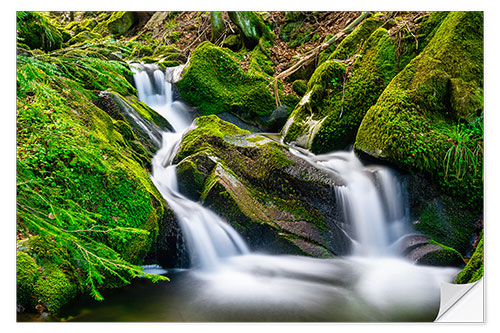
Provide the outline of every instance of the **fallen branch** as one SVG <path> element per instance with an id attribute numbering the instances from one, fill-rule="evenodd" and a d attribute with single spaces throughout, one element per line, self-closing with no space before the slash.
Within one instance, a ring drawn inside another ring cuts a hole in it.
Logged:
<path id="1" fill-rule="evenodd" d="M 278 80 L 281 80 L 290 75 L 294 73 L 303 66 L 307 65 L 314 60 L 317 55 L 321 52 L 340 39 L 341 39 L 354 30 L 354 28 L 366 18 L 371 12 L 364 12 L 345 28 L 336 34 L 331 38 L 321 44 L 315 48 L 309 51 L 293 66 L 277 75 L 274 79 L 274 91 L 276 104 L 277 108 L 280 104 L 278 93 Z"/>

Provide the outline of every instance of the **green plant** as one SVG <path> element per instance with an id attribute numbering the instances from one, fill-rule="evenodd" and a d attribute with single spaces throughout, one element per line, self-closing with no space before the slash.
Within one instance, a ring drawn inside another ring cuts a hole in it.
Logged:
<path id="1" fill-rule="evenodd" d="M 457 180 L 462 180 L 467 172 L 474 172 L 476 175 L 478 171 L 478 164 L 477 159 L 482 157 L 482 144 L 477 144 L 474 149 L 469 146 L 474 147 L 473 133 L 471 130 L 464 125 L 460 124 L 456 126 L 452 126 L 450 130 L 446 132 L 452 141 L 452 145 L 446 153 L 444 161 L 445 177 L 448 177 L 452 172 Z"/>

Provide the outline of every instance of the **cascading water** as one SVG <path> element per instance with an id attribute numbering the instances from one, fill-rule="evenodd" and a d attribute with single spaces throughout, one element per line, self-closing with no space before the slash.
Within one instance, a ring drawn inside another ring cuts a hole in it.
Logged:
<path id="1" fill-rule="evenodd" d="M 173 101 L 171 82 L 165 79 L 174 80 L 176 68 L 169 68 L 166 73 L 153 65 L 135 65 L 136 72 L 134 77 L 139 97 L 146 104 L 157 111 L 170 122 L 175 131 L 163 133 L 163 144 L 152 160 L 152 180 L 158 189 L 174 212 L 180 224 L 190 252 L 192 262 L 197 266 L 206 270 L 216 267 L 219 259 L 233 255 L 249 253 L 248 249 L 241 237 L 234 229 L 212 212 L 199 204 L 188 199 L 178 191 L 175 167 L 172 163 L 183 134 L 190 126 L 192 121 L 187 112 L 187 108 L 182 102 Z"/>
<path id="2" fill-rule="evenodd" d="M 341 151 L 316 156 L 308 152 L 292 148 L 291 152 L 318 167 L 334 173 L 344 181 L 345 185 L 335 187 L 336 196 L 344 214 L 345 219 L 352 230 L 347 231 L 353 243 L 353 254 L 364 256 L 377 256 L 393 254 L 390 245 L 409 231 L 407 227 L 409 223 L 408 214 L 404 208 L 404 192 L 395 177 L 389 169 L 377 166 L 365 167 L 352 151 Z"/>
<path id="3" fill-rule="evenodd" d="M 128 291 L 131 295 L 125 313 L 115 314 L 113 300 L 104 301 L 110 303 L 82 320 L 101 321 L 119 320 L 132 321 L 392 321 L 432 321 L 439 311 L 440 282 L 451 282 L 458 269 L 418 266 L 390 253 L 390 244 L 403 234 L 408 223 L 402 200 L 404 192 L 387 169 L 380 167 L 364 167 L 352 152 L 339 152 L 317 156 L 291 147 L 292 152 L 319 168 L 340 175 L 344 180 L 345 186 L 336 188 L 337 197 L 346 217 L 346 232 L 354 242 L 353 255 L 330 259 L 320 259 L 297 256 L 278 256 L 250 253 L 241 237 L 214 213 L 181 195 L 178 190 L 175 167 L 172 162 L 182 136 L 192 122 L 185 105 L 172 99 L 170 82 L 165 82 L 178 75 L 178 69 L 168 69 L 164 72 L 151 65 L 135 65 L 135 80 L 140 99 L 165 117 L 173 126 L 176 131 L 163 134 L 163 144 L 153 159 L 153 181 L 177 216 L 196 268 L 185 272 L 170 271 L 171 283 L 157 286 L 138 287 Z M 122 309 L 122 298 L 118 297 L 116 305 Z"/>

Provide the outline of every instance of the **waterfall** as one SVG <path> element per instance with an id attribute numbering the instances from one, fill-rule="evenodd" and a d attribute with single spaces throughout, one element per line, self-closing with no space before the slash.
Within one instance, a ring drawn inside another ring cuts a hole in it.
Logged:
<path id="1" fill-rule="evenodd" d="M 185 238 L 194 268 L 176 275 L 175 270 L 168 273 L 172 278 L 170 283 L 151 290 L 138 288 L 136 294 L 144 299 L 136 305 L 127 303 L 128 313 L 143 321 L 145 316 L 151 316 L 151 321 L 284 321 L 430 321 L 437 315 L 439 308 L 439 291 L 441 282 L 451 282 L 458 269 L 415 265 L 400 257 L 391 254 L 389 245 L 407 232 L 405 228 L 409 225 L 404 200 L 404 190 L 389 169 L 376 166 L 364 166 L 352 152 L 338 152 L 320 155 L 315 155 L 299 148 L 290 147 L 290 151 L 316 167 L 343 178 L 343 185 L 335 188 L 339 205 L 345 216 L 345 231 L 353 241 L 353 255 L 326 259 L 287 255 L 268 255 L 250 252 L 238 233 L 213 212 L 183 196 L 178 190 L 176 171 L 173 161 L 184 133 L 189 130 L 193 119 L 189 115 L 189 110 L 182 102 L 173 100 L 171 83 L 179 77 L 179 68 L 162 70 L 153 65 L 134 65 L 136 87 L 141 100 L 164 116 L 173 125 L 174 131 L 162 133 L 162 146 L 152 160 L 152 180 L 176 216 Z M 106 312 L 99 309 L 95 311 L 98 316 Z M 119 306 L 124 302 L 120 295 Z"/>
<path id="2" fill-rule="evenodd" d="M 192 121 L 187 111 L 188 107 L 180 101 L 174 101 L 172 97 L 172 81 L 176 76 L 176 68 L 168 68 L 165 72 L 155 65 L 134 64 L 132 67 L 134 71 L 134 78 L 140 100 L 155 110 L 166 119 L 174 127 L 174 132 L 163 132 L 161 148 L 152 159 L 152 180 L 173 211 L 179 222 L 189 250 L 192 263 L 196 266 L 203 269 L 210 269 L 216 267 L 220 259 L 235 255 L 248 253 L 249 251 L 244 241 L 238 233 L 229 225 L 214 213 L 196 202 L 190 200 L 181 194 L 178 189 L 175 167 L 172 163 L 179 146 L 183 133 L 190 128 Z"/>
<path id="3" fill-rule="evenodd" d="M 152 161 L 153 174 L 152 179 L 175 213 L 180 223 L 194 262 L 204 267 L 213 267 L 222 257 L 249 252 L 239 234 L 215 214 L 202 206 L 186 198 L 178 192 L 175 167 L 172 163 L 184 132 L 190 128 L 192 122 L 186 105 L 180 101 L 174 101 L 172 95 L 172 84 L 179 79 L 179 67 L 168 68 L 164 71 L 155 65 L 133 64 L 134 77 L 140 100 L 155 110 L 170 122 L 175 131 L 164 133 L 162 146 Z M 405 210 L 404 192 L 392 171 L 382 166 L 371 166 L 365 167 L 352 151 L 340 151 L 319 155 L 315 155 L 303 149 L 290 147 L 292 153 L 310 163 L 316 167 L 335 174 L 343 179 L 344 185 L 335 187 L 337 201 L 346 221 L 346 232 L 352 241 L 352 255 L 373 257 L 391 255 L 391 244 L 408 232 L 408 214 Z"/>
<path id="4" fill-rule="evenodd" d="M 336 196 L 349 229 L 347 233 L 353 241 L 353 254 L 364 256 L 379 256 L 392 254 L 390 245 L 406 233 L 409 222 L 404 202 L 405 194 L 394 174 L 387 168 L 376 166 L 365 167 L 352 151 L 341 151 L 320 155 L 315 155 L 306 151 L 291 148 L 291 152 L 319 168 L 335 174 L 343 180 L 345 185 L 335 187 Z"/>

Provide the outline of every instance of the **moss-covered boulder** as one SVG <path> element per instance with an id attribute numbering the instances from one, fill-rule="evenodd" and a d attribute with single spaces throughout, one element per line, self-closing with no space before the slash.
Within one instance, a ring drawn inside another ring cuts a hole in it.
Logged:
<path id="1" fill-rule="evenodd" d="M 148 160 L 152 158 L 156 152 L 161 146 L 163 131 L 172 130 L 172 127 L 165 118 L 164 118 L 155 111 L 140 101 L 134 96 L 129 96 L 126 98 L 115 92 L 106 91 L 99 93 L 98 98 L 94 103 L 108 113 L 112 118 L 116 120 L 115 125 L 122 134 L 125 140 L 129 143 L 136 153 L 141 154 L 146 150 Z M 137 147 L 138 143 L 142 145 L 143 149 Z"/>
<path id="2" fill-rule="evenodd" d="M 116 36 L 125 35 L 138 21 L 138 17 L 136 12 L 126 11 L 128 12 L 114 12 L 108 21 L 107 26 L 110 33 Z"/>
<path id="3" fill-rule="evenodd" d="M 36 308 L 39 311 L 47 311 L 53 313 L 58 311 L 60 307 L 76 296 L 81 283 L 77 268 L 70 261 L 69 253 L 64 248 L 60 248 L 51 237 L 34 236 L 18 243 L 17 260 L 17 298 L 18 306 L 22 306 L 25 309 L 31 310 Z"/>
<path id="4" fill-rule="evenodd" d="M 455 282 L 460 284 L 471 283 L 475 282 L 482 278 L 484 273 L 484 253 L 483 236 L 481 236 L 480 240 L 472 256 L 467 263 L 465 267 L 458 275 Z"/>
<path id="5" fill-rule="evenodd" d="M 415 37 L 400 26 L 396 27 L 387 23 L 387 18 L 381 14 L 366 19 L 334 48 L 325 50 L 320 56 L 320 64 L 309 80 L 306 92 L 302 100 L 295 108 L 282 132 L 286 142 L 293 142 L 316 153 L 321 153 L 337 149 L 342 149 L 353 143 L 359 126 L 368 109 L 374 104 L 395 75 L 412 59 L 427 42 L 428 35 L 432 35 L 441 22 L 442 16 L 432 15 L 425 19 L 421 19 L 414 29 L 422 35 Z M 416 42 L 419 48 L 414 48 Z"/>
<path id="6" fill-rule="evenodd" d="M 230 11 L 228 13 L 231 20 L 238 28 L 245 45 L 248 49 L 253 49 L 260 41 L 262 37 L 268 41 L 273 41 L 274 36 L 270 29 L 265 23 L 262 17 L 256 13 L 251 11 Z"/>
<path id="7" fill-rule="evenodd" d="M 38 266 L 35 260 L 30 256 L 26 253 L 21 251 L 16 251 L 16 274 L 17 296 L 17 305 L 24 308 L 33 307 L 34 299 L 34 287 L 35 283 L 41 275 L 38 270 Z"/>
<path id="8" fill-rule="evenodd" d="M 403 166 L 408 169 L 420 170 L 434 177 L 448 193 L 460 199 L 474 209 L 482 209 L 483 181 L 482 175 L 483 155 L 482 106 L 481 108 L 483 77 L 483 14 L 479 12 L 453 12 L 448 14 L 425 49 L 415 58 L 395 77 L 363 119 L 356 138 L 355 148 L 368 154 Z M 455 96 L 461 95 L 460 91 L 472 91 L 458 103 Z"/>
<path id="9" fill-rule="evenodd" d="M 405 236 L 397 241 L 393 246 L 398 252 L 414 264 L 432 266 L 439 266 L 464 267 L 464 259 L 455 249 L 438 243 L 423 235 L 415 234 L 411 234 Z"/>
<path id="10" fill-rule="evenodd" d="M 369 37 L 363 45 L 360 55 L 351 66 L 347 63 L 333 60 L 326 61 L 318 67 L 309 81 L 307 86 L 308 90 L 292 114 L 293 119 L 283 134 L 287 142 L 295 142 L 300 146 L 310 149 L 316 153 L 345 148 L 354 139 L 357 129 L 369 107 L 374 104 L 380 94 L 396 73 L 396 45 L 392 40 L 385 29 L 380 28 Z"/>
<path id="11" fill-rule="evenodd" d="M 342 218 L 335 209 L 335 194 L 332 187 L 337 182 L 328 175 L 289 153 L 285 147 L 267 137 L 251 134 L 212 115 L 195 119 L 196 127 L 185 134 L 178 153 L 174 160 L 177 165 L 180 189 L 193 199 L 199 200 L 222 216 L 242 234 L 252 249 L 275 253 L 288 253 L 303 254 L 321 257 L 347 253 L 350 243 L 339 228 L 342 222 Z"/>
<path id="12" fill-rule="evenodd" d="M 329 59 L 334 60 L 343 60 L 348 58 L 359 52 L 364 42 L 376 29 L 381 27 L 384 23 L 380 18 L 369 17 L 360 23 L 358 27 L 348 35 L 336 46 L 334 44 L 329 47 L 319 54 L 318 60 L 319 64 Z M 330 35 L 325 38 L 327 40 L 334 36 Z"/>
<path id="13" fill-rule="evenodd" d="M 45 51 L 52 51 L 61 47 L 63 39 L 60 31 L 50 20 L 45 14 L 37 12 L 28 12 L 20 11 L 16 13 L 17 20 L 16 25 L 17 39 L 32 49 L 41 49 Z"/>
<path id="14" fill-rule="evenodd" d="M 268 116 L 275 107 L 274 98 L 269 87 L 269 81 L 262 76 L 243 71 L 238 62 L 238 56 L 226 48 L 217 47 L 208 42 L 204 42 L 194 50 L 188 64 L 183 73 L 182 78 L 177 84 L 180 94 L 185 101 L 197 107 L 200 112 L 205 115 L 226 112 L 230 112 L 244 119 L 254 119 L 258 116 Z"/>

